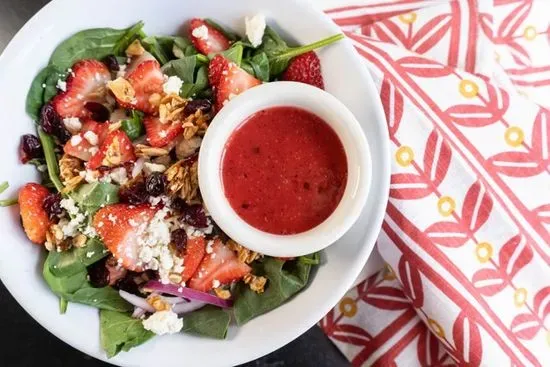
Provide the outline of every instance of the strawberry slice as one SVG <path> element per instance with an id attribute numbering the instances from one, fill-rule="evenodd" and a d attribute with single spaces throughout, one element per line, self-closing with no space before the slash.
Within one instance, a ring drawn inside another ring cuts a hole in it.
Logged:
<path id="1" fill-rule="evenodd" d="M 139 250 L 138 239 L 140 235 L 138 228 L 142 225 L 149 223 L 154 216 L 157 210 L 146 204 L 135 206 L 127 204 L 114 204 L 100 209 L 94 216 L 92 225 L 108 249 L 124 268 L 133 271 L 143 271 L 139 258 Z"/>
<path id="2" fill-rule="evenodd" d="M 44 187 L 35 183 L 28 183 L 20 189 L 18 199 L 23 227 L 28 238 L 33 242 L 40 245 L 46 241 L 46 233 L 52 222 L 43 207 L 44 199 L 51 193 Z"/>
<path id="3" fill-rule="evenodd" d="M 257 85 L 261 84 L 261 81 L 252 76 L 232 62 L 228 62 L 226 66 L 222 71 L 215 90 L 215 96 L 216 110 L 218 111 L 223 108 L 224 104 L 235 96 Z M 217 74 L 217 70 L 213 72 L 215 82 Z"/>
<path id="4" fill-rule="evenodd" d="M 233 251 L 222 243 L 218 238 L 212 245 L 212 253 L 206 254 L 197 271 L 191 279 L 189 283 L 189 287 L 204 292 L 208 291 L 215 287 L 223 284 L 227 284 L 240 279 L 251 271 L 250 267 L 244 263 L 239 261 L 237 257 Z"/>
<path id="5" fill-rule="evenodd" d="M 115 130 L 107 135 L 104 142 L 101 145 L 98 152 L 91 157 L 88 163 L 88 168 L 93 170 L 99 168 L 100 166 L 113 167 L 119 166 L 127 162 L 135 161 L 136 159 L 134 148 L 130 139 L 122 130 Z"/>
<path id="6" fill-rule="evenodd" d="M 84 161 L 88 161 L 92 156 L 98 152 L 100 146 L 106 138 L 109 131 L 107 123 L 99 123 L 92 120 L 88 120 L 83 123 L 82 128 L 80 133 L 72 137 L 64 146 L 64 152 L 69 155 L 76 157 Z"/>
<path id="7" fill-rule="evenodd" d="M 196 18 L 191 20 L 189 30 L 189 36 L 195 48 L 201 53 L 205 55 L 213 53 L 221 52 L 228 49 L 230 46 L 230 41 L 226 38 L 224 34 L 219 31 L 215 28 L 206 23 L 203 19 Z"/>
<path id="8" fill-rule="evenodd" d="M 194 275 L 206 253 L 206 243 L 204 237 L 195 237 L 193 238 L 189 238 L 186 245 L 184 259 L 184 269 L 182 273 L 182 277 L 183 281 L 187 281 Z"/>
<path id="9" fill-rule="evenodd" d="M 177 139 L 184 129 L 182 123 L 178 121 L 169 123 L 163 124 L 158 117 L 149 116 L 144 119 L 144 124 L 146 131 L 147 139 L 150 145 L 154 147 L 163 147 L 167 145 Z"/>
<path id="10" fill-rule="evenodd" d="M 62 118 L 73 117 L 83 118 L 91 114 L 85 107 L 86 102 L 97 102 L 101 103 L 105 98 L 106 94 L 106 83 L 111 80 L 111 74 L 108 68 L 102 63 L 96 60 L 89 59 L 77 62 L 72 68 L 72 72 L 67 79 L 66 91 L 56 96 L 52 102 L 55 109 Z"/>
<path id="11" fill-rule="evenodd" d="M 157 60 L 147 60 L 137 65 L 134 70 L 127 74 L 126 78 L 133 88 L 135 92 L 136 101 L 131 104 L 118 102 L 125 107 L 137 109 L 147 114 L 156 114 L 157 108 L 149 102 L 151 95 L 163 92 L 164 76 L 161 70 L 160 65 Z"/>
<path id="12" fill-rule="evenodd" d="M 324 90 L 324 82 L 321 70 L 321 64 L 319 59 L 315 52 L 311 51 L 293 58 L 288 67 L 282 75 L 282 79 L 286 81 L 294 81 L 312 85 Z"/>
<path id="13" fill-rule="evenodd" d="M 224 70 L 228 70 L 229 66 L 229 62 L 226 58 L 221 55 L 216 55 L 209 63 L 208 75 L 209 83 L 212 87 L 216 88 L 218 86 L 219 82 L 223 75 Z"/>

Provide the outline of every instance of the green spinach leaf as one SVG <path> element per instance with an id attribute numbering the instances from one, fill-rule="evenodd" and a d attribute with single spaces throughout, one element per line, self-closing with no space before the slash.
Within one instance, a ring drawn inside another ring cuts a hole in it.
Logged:
<path id="1" fill-rule="evenodd" d="M 242 58 L 243 56 L 243 52 L 244 48 L 241 44 L 237 44 L 219 54 L 223 55 L 226 59 L 227 59 L 234 62 L 235 63 L 239 66 L 241 65 Z"/>
<path id="2" fill-rule="evenodd" d="M 109 358 L 113 357 L 121 351 L 128 351 L 132 348 L 142 344 L 153 338 L 155 334 L 145 329 L 144 328 L 140 319 L 132 318 L 130 314 L 104 310 L 100 310 L 100 340 L 102 347 L 106 352 Z"/>
<path id="3" fill-rule="evenodd" d="M 209 18 L 206 18 L 205 21 L 207 24 L 220 32 L 229 40 L 231 41 L 235 41 L 239 39 L 238 35 L 234 33 L 227 30 L 219 24 L 213 20 Z"/>
<path id="4" fill-rule="evenodd" d="M 211 306 L 206 306 L 192 313 L 186 314 L 183 318 L 183 325 L 182 332 L 195 334 L 220 339 L 225 339 L 231 318 L 229 313 L 217 307 Z"/>
<path id="5" fill-rule="evenodd" d="M 282 73 L 287 68 L 290 61 L 295 57 L 305 53 L 331 44 L 344 38 L 344 34 L 338 34 L 307 45 L 296 47 L 289 47 L 283 39 L 270 27 L 266 27 L 262 43 L 258 50 L 257 54 L 264 52 L 269 60 L 271 77 L 274 77 Z"/>
<path id="6" fill-rule="evenodd" d="M 195 48 L 189 40 L 181 37 L 174 37 L 173 41 L 172 50 L 173 55 L 177 58 L 183 58 L 187 56 L 197 55 L 198 53 Z"/>
<path id="7" fill-rule="evenodd" d="M 80 209 L 89 216 L 91 216 L 101 207 L 116 203 L 119 201 L 118 194 L 119 187 L 113 184 L 97 182 L 95 183 L 85 184 L 80 187 L 72 196 Z"/>
<path id="8" fill-rule="evenodd" d="M 171 61 L 166 64 L 162 68 L 163 73 L 169 76 L 177 76 L 185 83 L 194 83 L 194 78 L 195 68 L 197 63 L 196 56 L 187 56 L 186 57 Z"/>
<path id="9" fill-rule="evenodd" d="M 125 132 L 129 138 L 133 141 L 140 137 L 144 134 L 144 126 L 142 121 L 143 117 L 143 113 L 136 110 L 132 110 L 130 118 L 125 120 L 121 121 L 121 130 Z"/>
<path id="10" fill-rule="evenodd" d="M 260 52 L 242 63 L 247 62 L 251 69 L 253 73 L 248 72 L 253 75 L 258 79 L 267 83 L 270 79 L 270 67 L 269 60 L 265 52 Z"/>
<path id="11" fill-rule="evenodd" d="M 168 50 L 166 48 L 166 42 L 172 42 L 169 37 L 160 37 L 150 36 L 140 40 L 145 49 L 149 52 L 158 60 L 161 65 L 164 65 L 170 61 L 170 53 L 167 51 L 171 50 L 171 46 Z"/>
<path id="12" fill-rule="evenodd" d="M 52 252 L 49 256 L 49 260 L 50 272 L 57 277 L 66 277 L 85 271 L 87 266 L 91 265 L 108 255 L 104 245 L 98 238 L 90 238 L 84 247 L 80 248 L 73 248 L 67 251 L 59 252 Z"/>
<path id="13" fill-rule="evenodd" d="M 49 65 L 43 69 L 37 74 L 32 83 L 26 99 L 26 111 L 31 117 L 34 121 L 38 121 L 40 116 L 41 108 L 48 100 L 45 99 L 45 91 L 48 86 L 47 82 L 49 78 L 50 80 L 52 75 L 60 74 L 61 72 L 57 67 L 53 65 Z M 58 83 L 56 79 L 54 86 Z"/>
<path id="14" fill-rule="evenodd" d="M 240 325 L 279 306 L 285 302 L 300 291 L 307 285 L 312 266 L 299 258 L 291 261 L 286 261 L 275 258 L 265 258 L 255 266 L 254 273 L 258 275 L 262 275 L 268 278 L 265 293 L 259 294 L 253 291 L 245 283 L 238 283 L 236 290 L 236 300 L 233 308 L 236 321 Z M 303 256 L 312 260 L 317 258 L 318 254 Z"/>
<path id="15" fill-rule="evenodd" d="M 66 77 L 66 73 L 59 71 L 54 68 L 46 80 L 45 83 L 46 86 L 44 90 L 43 103 L 46 104 L 54 97 L 58 94 L 57 84 L 59 80 L 65 81 Z"/>
<path id="16" fill-rule="evenodd" d="M 42 129 L 38 129 L 38 133 L 44 153 L 45 158 L 47 167 L 48 174 L 51 181 L 54 185 L 56 189 L 60 192 L 62 191 L 64 187 L 59 178 L 59 168 L 56 154 L 55 153 L 55 146 L 53 138 L 49 135 L 45 133 Z"/>
<path id="17" fill-rule="evenodd" d="M 113 55 L 123 55 L 130 44 L 136 39 L 140 39 L 144 35 L 142 30 L 144 26 L 144 22 L 140 21 L 133 26 L 127 29 L 125 33 L 120 38 L 116 43 L 113 49 Z"/>

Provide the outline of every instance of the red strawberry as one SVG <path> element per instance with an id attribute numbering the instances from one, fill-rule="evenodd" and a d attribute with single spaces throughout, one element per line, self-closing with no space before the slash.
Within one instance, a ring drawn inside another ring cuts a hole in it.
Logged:
<path id="1" fill-rule="evenodd" d="M 124 268 L 133 271 L 142 271 L 139 256 L 139 250 L 138 239 L 139 235 L 138 227 L 147 223 L 153 218 L 157 210 L 146 204 L 135 206 L 124 204 L 114 204 L 100 209 L 95 215 L 93 219 L 93 226 L 106 246 L 118 260 Z"/>
<path id="2" fill-rule="evenodd" d="M 213 27 L 209 25 L 202 19 L 195 18 L 190 21 L 189 36 L 193 44 L 198 51 L 203 54 L 206 55 L 213 53 L 221 52 L 228 49 L 230 45 L 230 41 L 225 36 L 225 35 Z"/>
<path id="3" fill-rule="evenodd" d="M 189 238 L 186 245 L 184 259 L 184 269 L 182 275 L 183 281 L 187 281 L 194 275 L 206 253 L 206 245 L 204 237 L 196 237 L 192 238 Z"/>
<path id="4" fill-rule="evenodd" d="M 240 279 L 251 271 L 250 267 L 244 263 L 239 261 L 237 257 L 233 251 L 219 240 L 215 240 L 212 246 L 212 253 L 206 254 L 197 271 L 189 283 L 189 287 L 201 291 L 205 292 L 210 290 L 219 284 L 227 284 Z"/>
<path id="5" fill-rule="evenodd" d="M 66 91 L 56 96 L 52 102 L 55 109 L 62 118 L 71 117 L 77 117 L 81 118 L 89 115 L 89 111 L 85 107 L 86 102 L 103 102 L 106 92 L 106 83 L 111 80 L 111 74 L 108 68 L 102 63 L 96 60 L 89 59 L 77 62 L 72 68 L 72 72 L 67 79 Z"/>
<path id="6" fill-rule="evenodd" d="M 184 129 L 182 123 L 178 121 L 174 122 L 170 122 L 163 124 L 158 117 L 149 116 L 144 119 L 144 124 L 146 131 L 147 139 L 150 145 L 154 147 L 163 147 L 167 145 L 176 139 L 182 133 Z"/>
<path id="7" fill-rule="evenodd" d="M 222 76 L 223 71 L 228 69 L 229 62 L 226 58 L 221 55 L 217 55 L 209 62 L 208 76 L 210 85 L 215 88 L 218 84 Z"/>
<path id="8" fill-rule="evenodd" d="M 136 157 L 132 143 L 126 134 L 119 129 L 108 134 L 104 141 L 101 145 L 98 152 L 89 159 L 88 168 L 93 170 L 99 168 L 100 166 L 113 167 L 121 165 L 126 162 L 135 161 Z"/>
<path id="9" fill-rule="evenodd" d="M 133 88 L 135 93 L 136 102 L 129 105 L 124 103 L 119 103 L 125 107 L 132 108 L 145 112 L 147 114 L 151 114 L 155 113 L 157 109 L 149 101 L 151 95 L 163 92 L 164 76 L 161 70 L 160 65 L 157 60 L 148 60 L 141 63 L 131 72 L 127 74 L 126 78 Z"/>
<path id="10" fill-rule="evenodd" d="M 282 79 L 286 81 L 294 81 L 312 85 L 324 90 L 324 81 L 322 76 L 320 60 L 319 59 L 315 52 L 311 51 L 298 56 L 293 59 L 286 70 L 282 75 Z"/>
<path id="11" fill-rule="evenodd" d="M 216 110 L 219 111 L 224 105 L 228 101 L 235 96 L 257 85 L 261 84 L 261 81 L 252 76 L 232 62 L 228 62 L 226 67 L 222 71 L 215 90 L 215 96 Z M 214 79 L 216 79 L 217 73 L 214 73 Z"/>
<path id="12" fill-rule="evenodd" d="M 20 189 L 18 199 L 23 227 L 29 239 L 36 244 L 43 244 L 46 240 L 46 234 L 51 222 L 47 213 L 43 207 L 44 199 L 51 193 L 44 187 L 35 183 L 28 183 Z"/>
<path id="13" fill-rule="evenodd" d="M 103 142 L 109 132 L 107 123 L 99 123 L 92 120 L 88 120 L 82 124 L 82 128 L 80 133 L 72 137 L 64 146 L 64 152 L 69 155 L 76 157 L 84 161 L 88 161 L 99 149 L 99 147 Z M 91 138 L 88 132 L 92 132 L 97 138 L 97 143 L 94 141 L 93 134 Z"/>

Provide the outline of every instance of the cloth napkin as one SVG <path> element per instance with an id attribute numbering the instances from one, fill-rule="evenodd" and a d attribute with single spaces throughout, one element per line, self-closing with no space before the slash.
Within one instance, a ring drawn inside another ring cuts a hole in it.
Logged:
<path id="1" fill-rule="evenodd" d="M 385 267 L 349 291 L 340 302 L 319 324 L 326 334 L 355 366 L 441 366 L 445 365 L 486 366 L 550 366 L 550 110 L 550 51 L 550 0 L 358 0 L 359 4 L 343 7 L 341 2 L 326 0 L 322 3 L 341 7 L 325 11 L 348 35 L 375 81 L 385 110 L 391 143 L 392 165 L 390 197 L 377 248 L 385 263 Z"/>

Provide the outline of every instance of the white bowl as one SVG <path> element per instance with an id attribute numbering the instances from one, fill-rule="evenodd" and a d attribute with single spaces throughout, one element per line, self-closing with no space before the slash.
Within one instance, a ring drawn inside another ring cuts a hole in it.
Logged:
<path id="1" fill-rule="evenodd" d="M 278 349 L 310 328 L 336 304 L 353 283 L 372 252 L 383 218 L 389 191 L 390 165 L 389 139 L 384 115 L 377 90 L 363 62 L 348 41 L 335 44 L 319 52 L 327 91 L 345 104 L 356 117 L 369 140 L 372 159 L 372 180 L 366 206 L 356 224 L 339 240 L 324 251 L 323 265 L 319 267 L 308 288 L 282 306 L 240 327 L 231 327 L 225 342 L 181 334 L 155 338 L 146 344 L 108 360 L 100 347 L 98 311 L 84 305 L 70 304 L 66 315 L 59 315 L 57 298 L 42 280 L 43 249 L 30 243 L 19 226 L 18 207 L 0 208 L 0 231 L 2 238 L 0 249 L 0 278 L 20 305 L 45 328 L 70 345 L 94 357 L 122 366 L 228 366 L 247 362 Z M 0 180 L 9 180 L 12 188 L 2 195 L 10 198 L 26 182 L 39 180 L 34 167 L 23 166 L 18 162 L 17 147 L 20 135 L 34 131 L 33 123 L 25 112 L 25 98 L 32 80 L 38 71 L 45 66 L 53 50 L 63 39 L 85 28 L 102 27 L 126 27 L 141 19 L 146 22 L 145 31 L 150 34 L 172 34 L 177 32 L 185 21 L 193 16 L 213 18 L 243 34 L 243 16 L 264 12 L 269 22 L 296 44 L 305 44 L 341 32 L 335 24 L 309 2 L 293 0 L 241 0 L 231 2 L 231 7 L 223 0 L 162 0 L 94 0 L 53 0 L 27 23 L 14 38 L 0 57 L 0 127 L 3 131 L 0 135 Z"/>
<path id="2" fill-rule="evenodd" d="M 371 159 L 367 140 L 361 126 L 349 109 L 332 95 L 318 88 L 306 84 L 291 82 L 272 82 L 253 88 L 231 100 L 216 116 L 209 127 L 202 143 L 199 158 L 199 181 L 201 193 L 208 210 L 221 229 L 233 239 L 244 246 L 257 252 L 271 256 L 282 257 L 291 257 L 304 255 L 320 251 L 335 242 L 345 234 L 357 220 L 366 202 L 371 180 Z M 226 143 L 232 134 L 247 118 L 260 110 L 275 106 L 289 106 L 302 108 L 320 117 L 334 130 L 342 143 L 346 154 L 348 178 L 343 196 L 335 210 L 327 219 L 317 226 L 305 232 L 292 235 L 275 235 L 260 230 L 252 226 L 242 219 L 233 209 L 225 196 L 221 176 L 221 165 Z"/>

